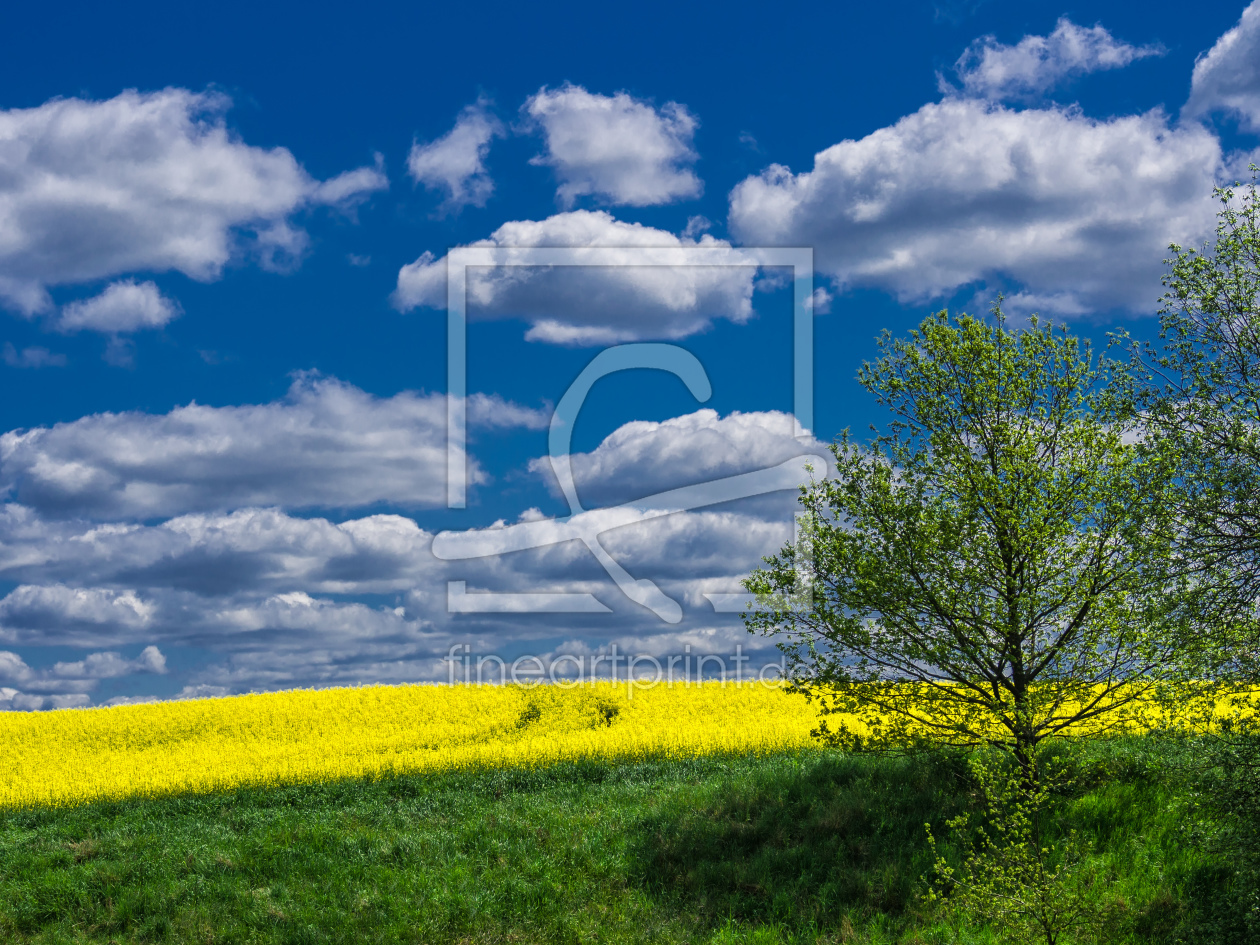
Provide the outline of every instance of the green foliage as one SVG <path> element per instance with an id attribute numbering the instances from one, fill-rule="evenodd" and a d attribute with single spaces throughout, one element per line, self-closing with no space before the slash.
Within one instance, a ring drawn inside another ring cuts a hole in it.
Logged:
<path id="1" fill-rule="evenodd" d="M 1173 245 L 1160 316 L 1160 344 L 1134 348 L 1133 366 L 1146 374 L 1128 399 L 1148 427 L 1145 448 L 1178 458 L 1176 484 L 1177 528 L 1171 535 L 1199 590 L 1200 617 L 1194 622 L 1202 645 L 1180 649 L 1177 656 L 1185 668 L 1227 689 L 1260 682 L 1260 497 L 1260 202 L 1253 164 L 1251 184 L 1214 190 L 1220 203 L 1215 238 L 1200 250 Z M 1208 820 L 1196 838 L 1224 856 L 1231 866 L 1214 881 L 1234 903 L 1206 925 L 1202 941 L 1238 943 L 1260 939 L 1260 735 L 1252 723 L 1197 738 L 1201 751 L 1192 768 L 1200 772 L 1200 811 Z M 1182 728 L 1208 734 L 1211 712 L 1203 710 L 1179 713 Z"/>
<path id="2" fill-rule="evenodd" d="M 1214 678 L 1255 678 L 1260 669 L 1260 639 L 1254 603 L 1260 595 L 1260 202 L 1254 181 L 1247 187 L 1215 189 L 1220 205 L 1215 239 L 1200 250 L 1173 245 L 1160 314 L 1160 344 L 1134 348 L 1134 367 L 1145 375 L 1143 385 L 1133 388 L 1131 403 L 1144 414 L 1151 448 L 1179 456 L 1177 553 L 1191 566 L 1205 596 L 1200 629 L 1216 645 L 1183 653 L 1181 659 L 1199 658 L 1199 671 Z"/>
<path id="3" fill-rule="evenodd" d="M 1260 945 L 1260 728 L 1253 718 L 1195 740 L 1193 803 L 1189 807 L 1196 816 L 1195 838 L 1224 865 L 1217 878 L 1222 908 L 1218 908 L 1206 924 L 1202 941 L 1214 945 Z"/>
<path id="4" fill-rule="evenodd" d="M 1056 794 L 1066 792 L 1072 780 L 1060 769 L 1049 768 L 1033 781 L 1023 771 L 975 752 L 970 763 L 985 805 L 986 825 L 980 831 L 974 847 L 959 869 L 939 852 L 929 824 L 925 826 L 933 854 L 935 882 L 930 885 L 925 898 L 958 920 L 980 920 L 996 928 L 1005 942 L 1051 945 L 1093 939 L 1102 926 L 1101 900 L 1092 874 L 1084 868 L 1089 847 L 1074 828 L 1056 842 L 1045 840 L 1044 824 Z M 956 836 L 967 836 L 972 815 L 965 812 L 947 822 L 947 828 Z"/>
<path id="5" fill-rule="evenodd" d="M 817 699 L 824 718 L 818 734 L 844 747 L 888 747 L 922 742 L 1005 747 L 1027 764 L 1037 743 L 1058 734 L 1095 734 L 1143 717 L 1173 674 L 1173 649 L 1187 639 L 1188 589 L 1174 570 L 1170 495 L 1173 464 L 1162 452 L 1132 445 L 1133 418 L 1115 410 L 1114 390 L 1129 390 L 1125 365 L 1093 357 L 1085 343 L 1038 323 L 1011 331 L 998 307 L 993 322 L 938 313 L 905 340 L 881 337 L 882 358 L 862 368 L 858 379 L 897 419 L 865 448 L 845 436 L 833 446 L 835 473 L 802 489 L 800 541 L 785 548 L 745 582 L 766 608 L 743 616 L 749 630 L 777 637 L 795 690 Z M 860 725 L 829 729 L 826 715 L 853 713 Z M 803 605 L 792 595 L 802 579 L 811 596 Z"/>

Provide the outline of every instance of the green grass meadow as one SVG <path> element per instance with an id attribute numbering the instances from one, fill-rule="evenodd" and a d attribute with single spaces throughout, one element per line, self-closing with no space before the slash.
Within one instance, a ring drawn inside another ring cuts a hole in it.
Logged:
<path id="1" fill-rule="evenodd" d="M 0 814 L 0 941 L 19 943 L 122 942 L 235 943 L 465 942 L 566 943 L 997 942 L 995 930 L 946 925 L 922 903 L 923 879 L 931 865 L 923 824 L 930 823 L 939 839 L 945 819 L 978 803 L 964 762 L 947 754 L 887 759 L 821 751 L 771 758 L 731 758 L 629 765 L 591 764 L 326 784 Z M 1195 834 L 1194 795 L 1168 756 L 1193 750 L 1135 737 L 1074 747 L 1068 754 L 1079 775 L 1073 793 L 1058 800 L 1046 836 L 1074 829 L 1093 843 L 1090 865 L 1102 879 L 1108 942 L 1245 942 L 1232 868 Z"/>

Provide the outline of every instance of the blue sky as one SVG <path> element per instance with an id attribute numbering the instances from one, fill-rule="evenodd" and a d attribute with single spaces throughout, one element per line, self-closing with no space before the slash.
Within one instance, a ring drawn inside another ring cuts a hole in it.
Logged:
<path id="1" fill-rule="evenodd" d="M 784 492 L 607 531 L 612 558 L 682 603 L 683 621 L 671 624 L 627 599 L 577 541 L 467 563 L 436 560 L 431 536 L 567 514 L 546 461 L 548 412 L 582 369 L 607 344 L 662 340 L 692 351 L 711 377 L 714 396 L 701 406 L 675 377 L 640 370 L 599 381 L 578 418 L 572 446 L 577 487 L 591 508 L 777 464 L 810 446 L 793 434 L 790 291 L 740 268 L 688 275 L 664 269 L 481 280 L 469 327 L 469 507 L 445 508 L 445 252 L 464 244 L 602 246 L 813 247 L 817 272 L 815 445 L 883 419 L 852 378 L 882 327 L 899 334 L 942 305 L 976 311 L 1001 290 L 1016 314 L 1039 311 L 1100 342 L 1116 327 L 1150 335 L 1165 244 L 1200 241 L 1211 230 L 1211 184 L 1243 176 L 1260 142 L 1260 5 L 942 2 L 759 7 L 522 5 L 373 7 L 217 5 L 211 13 L 169 5 L 5 7 L 0 18 L 0 434 L 0 707 L 39 708 L 259 689 L 445 678 L 441 656 L 465 641 L 479 653 L 588 654 L 610 646 L 651 654 L 765 648 L 703 596 L 737 591 L 740 576 L 789 537 L 792 497 Z M 610 614 L 448 614 L 445 602 L 449 580 L 496 593 L 593 593 Z"/>

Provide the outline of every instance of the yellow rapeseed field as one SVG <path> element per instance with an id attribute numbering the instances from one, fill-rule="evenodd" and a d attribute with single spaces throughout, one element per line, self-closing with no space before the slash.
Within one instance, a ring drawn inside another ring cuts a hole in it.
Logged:
<path id="1" fill-rule="evenodd" d="M 213 699 L 41 713 L 0 713 L 0 806 L 71 805 L 89 801 L 395 773 L 496 766 L 531 766 L 584 758 L 619 759 L 781 751 L 809 746 L 817 712 L 804 701 L 759 683 L 666 684 L 630 692 L 625 684 L 595 683 L 576 688 L 496 686 L 396 686 L 294 691 Z"/>
<path id="2" fill-rule="evenodd" d="M 223 698 L 33 713 L 0 712 L 0 808 L 32 805 L 65 806 L 101 799 L 207 792 L 242 786 L 283 784 L 411 772 L 514 766 L 527 767 L 581 759 L 617 760 L 779 752 L 816 746 L 809 733 L 817 723 L 817 707 L 785 694 L 780 686 L 757 683 L 662 684 L 646 688 L 602 681 L 578 686 L 414 685 L 290 691 Z M 1243 705 L 1228 697 L 1215 710 L 1224 715 L 1238 715 Z M 851 728 L 862 731 L 855 718 L 845 718 Z"/>

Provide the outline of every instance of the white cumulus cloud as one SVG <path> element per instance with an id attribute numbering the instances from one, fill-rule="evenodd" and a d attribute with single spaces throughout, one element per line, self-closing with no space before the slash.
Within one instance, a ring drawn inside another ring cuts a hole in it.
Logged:
<path id="1" fill-rule="evenodd" d="M 165 657 L 155 645 L 146 646 L 136 659 L 127 659 L 115 652 L 101 652 L 90 654 L 81 660 L 55 663 L 50 672 L 51 677 L 88 679 L 92 680 L 119 677 L 141 672 L 164 674 L 167 670 Z"/>
<path id="2" fill-rule="evenodd" d="M 574 479 L 585 504 L 605 504 L 630 500 L 676 487 L 713 480 L 768 467 L 808 453 L 826 455 L 826 447 L 814 439 L 801 440 L 807 434 L 793 415 L 777 411 L 734 412 L 724 417 L 706 408 L 663 421 L 631 421 L 612 432 L 592 452 L 571 454 L 570 460 Z M 529 467 L 554 487 L 550 458 L 543 457 L 532 460 Z"/>
<path id="3" fill-rule="evenodd" d="M 705 593 L 739 594 L 741 577 L 791 537 L 794 492 L 783 490 L 746 500 L 663 515 L 640 506 L 590 510 L 575 520 L 599 533 L 603 546 L 637 578 L 649 579 L 686 608 L 687 622 L 669 634 L 655 615 L 624 597 L 585 545 L 533 508 L 519 516 L 544 539 L 540 545 L 500 555 L 503 523 L 471 532 L 465 540 L 484 548 L 485 558 L 439 560 L 432 551 L 433 535 L 403 515 L 379 514 L 338 522 L 263 507 L 188 513 L 158 523 L 66 517 L 66 503 L 41 508 L 12 502 L 0 505 L 0 577 L 19 585 L 0 601 L 0 649 L 15 656 L 0 671 L 0 707 L 33 709 L 90 703 L 101 679 L 125 680 L 112 704 L 149 698 L 136 675 L 161 672 L 195 646 L 200 664 L 164 689 L 192 695 L 304 686 L 444 679 L 448 668 L 441 660 L 455 643 L 470 643 L 479 654 L 533 646 L 545 654 L 560 637 L 591 652 L 615 639 L 623 648 L 649 652 L 738 637 L 735 617 L 716 613 Z M 630 423 L 616 430 L 592 452 L 572 457 L 584 499 L 611 503 L 642 498 L 645 492 L 690 485 L 776 465 L 805 451 L 821 452 L 789 414 L 770 412 L 721 416 L 704 410 L 660 423 Z M 591 593 L 611 610 L 594 625 L 552 615 L 445 613 L 449 580 L 463 581 L 471 591 L 520 594 Z M 155 457 L 168 450 L 182 466 L 196 465 L 178 440 L 153 439 L 144 423 L 115 431 L 150 459 L 138 479 L 178 478 Z M 247 450 L 240 453 L 233 425 L 219 421 L 212 428 L 260 488 L 273 480 Z M 21 647 L 78 647 L 83 653 L 41 671 L 23 664 Z M 342 404 L 350 423 L 369 436 L 382 425 L 356 401 L 390 407 L 354 390 Z M 64 443 L 49 451 L 38 476 L 59 465 L 69 479 L 71 459 Z M 89 492 L 78 511 L 118 512 L 118 501 L 107 495 L 95 504 Z M 272 444 L 287 425 L 265 412 L 257 422 Z M 96 445 L 76 455 L 88 473 L 105 465 Z M 310 420 L 299 412 L 286 423 L 305 434 Z M 124 517 L 152 518 L 158 503 Z M 535 423 L 542 411 L 515 417 L 522 423 Z M 326 430 L 331 450 L 342 434 Z M 493 397 L 479 409 L 499 410 Z"/>
<path id="4" fill-rule="evenodd" d="M 39 695 L 28 693 L 9 687 L 0 686 L 0 710 L 19 711 L 36 711 L 46 709 L 58 709 L 84 707 L 90 704 L 91 700 L 87 693 L 79 693 L 63 695 Z"/>
<path id="5" fill-rule="evenodd" d="M 251 253 L 267 266 L 281 266 L 302 254 L 307 236 L 291 219 L 296 212 L 315 205 L 349 206 L 388 184 L 380 168 L 360 168 L 323 182 L 311 177 L 287 149 L 251 147 L 228 130 L 223 116 L 230 103 L 224 95 L 172 88 L 150 93 L 127 91 L 109 100 L 54 99 L 38 107 L 0 111 L 0 302 L 27 315 L 51 309 L 48 287 L 96 281 L 136 272 L 175 270 L 197 280 L 214 280 L 233 257 Z"/>
<path id="6" fill-rule="evenodd" d="M 151 599 L 142 598 L 135 590 L 72 586 L 58 583 L 47 585 L 20 585 L 0 600 L 0 639 L 13 639 L 13 627 L 44 631 L 54 638 L 70 637 L 76 634 L 92 636 L 103 631 L 114 632 L 121 630 L 134 636 L 151 628 L 158 610 Z"/>
<path id="7" fill-rule="evenodd" d="M 90 702 L 90 694 L 102 679 L 113 679 L 143 674 L 166 674 L 166 658 L 156 646 L 149 645 L 135 659 L 129 659 L 114 651 L 92 652 L 79 661 L 57 663 L 49 669 L 35 670 L 16 653 L 0 650 L 0 683 L 12 683 L 12 686 L 0 686 L 0 710 L 33 710 L 84 706 Z"/>
<path id="8" fill-rule="evenodd" d="M 615 205 L 648 206 L 701 196 L 703 185 L 690 166 L 698 159 L 691 144 L 698 121 L 684 106 L 671 101 L 658 109 L 623 92 L 610 96 L 591 93 L 579 86 L 567 85 L 557 89 L 542 88 L 521 107 L 529 122 L 542 129 L 547 152 L 533 159 L 533 163 L 551 167 L 561 182 L 556 194 L 562 205 L 570 208 L 579 196 L 592 196 Z"/>
<path id="9" fill-rule="evenodd" d="M 7 578 L 40 585 L 73 583 L 138 587 L 149 593 L 165 588 L 208 596 L 256 593 L 276 594 L 296 587 L 315 593 L 399 593 L 436 578 L 435 561 L 428 553 L 431 536 L 410 519 L 395 515 L 376 515 L 335 524 L 324 518 L 293 517 L 278 509 L 247 508 L 228 513 L 182 515 L 157 525 L 111 523 L 103 525 L 77 520 L 44 520 L 24 506 L 0 506 L 0 570 Z"/>
<path id="10" fill-rule="evenodd" d="M 99 295 L 64 306 L 55 324 L 62 332 L 73 332 L 83 329 L 107 333 L 126 333 L 149 328 L 160 328 L 177 316 L 180 310 L 176 303 L 162 295 L 155 283 L 148 281 L 141 283 L 129 279 L 113 282 Z"/>
<path id="11" fill-rule="evenodd" d="M 486 169 L 485 162 L 492 140 L 505 134 L 503 126 L 490 112 L 487 102 L 481 101 L 464 109 L 451 131 L 430 143 L 413 143 L 406 165 L 413 180 L 443 194 L 442 211 L 454 212 L 467 205 L 483 207 L 493 191 L 493 182 Z"/>
<path id="12" fill-rule="evenodd" d="M 1015 99 L 1043 94 L 1067 79 L 1093 72 L 1124 67 L 1138 59 L 1163 53 L 1159 46 L 1136 46 L 1117 40 L 1103 26 L 1081 27 L 1065 17 L 1059 19 L 1053 32 L 1047 36 L 1027 35 L 1013 46 L 1000 43 L 992 36 L 985 36 L 973 42 L 957 61 L 955 68 L 965 94 L 997 100 Z M 954 90 L 941 79 L 943 91 Z"/>
<path id="13" fill-rule="evenodd" d="M 777 164 L 735 186 L 730 196 L 730 226 L 741 241 L 763 245 L 813 245 L 819 270 L 842 287 L 869 286 L 887 290 L 904 302 L 920 303 L 975 282 L 1015 283 L 1059 314 L 1078 314 L 1118 308 L 1150 312 L 1160 292 L 1161 261 L 1170 242 L 1192 243 L 1210 231 L 1215 212 L 1209 193 L 1224 165 L 1219 139 L 1199 126 L 1172 126 L 1160 111 L 1097 121 L 1072 108 L 1051 107 L 1017 110 L 981 100 L 949 96 L 859 140 L 845 140 L 817 154 L 811 170 L 796 174 Z"/>
<path id="14" fill-rule="evenodd" d="M 1215 112 L 1236 116 L 1244 128 L 1254 132 L 1260 132 L 1260 0 L 1254 0 L 1244 10 L 1237 25 L 1221 36 L 1210 50 L 1198 58 L 1193 71 L 1191 96 L 1182 111 L 1189 117 L 1201 117 Z"/>
<path id="15" fill-rule="evenodd" d="M 705 235 L 698 242 L 636 223 L 623 222 L 604 211 L 579 210 L 557 214 L 540 221 L 513 221 L 503 224 L 489 238 L 470 245 L 507 249 L 507 266 L 468 269 L 468 315 L 474 319 L 520 318 L 531 323 L 526 338 L 560 344 L 581 345 L 606 344 L 649 338 L 679 339 L 703 330 L 718 317 L 742 324 L 753 314 L 752 299 L 756 271 L 750 260 L 728 243 Z M 427 252 L 400 270 L 393 302 L 402 311 L 422 307 L 445 309 L 447 298 L 447 260 Z M 514 258 L 524 260 L 524 250 L 535 247 L 569 247 L 578 263 L 590 248 L 613 248 L 621 251 L 622 265 L 539 267 L 510 264 Z M 653 265 L 653 250 L 672 250 L 690 246 L 729 250 L 722 266 Z"/>
<path id="16" fill-rule="evenodd" d="M 162 518 L 188 512 L 258 505 L 350 508 L 386 502 L 408 507 L 441 506 L 446 494 L 446 396 L 405 392 L 381 399 L 334 379 L 305 376 L 295 380 L 285 400 L 261 405 L 210 407 L 193 403 L 161 415 L 134 412 L 97 414 L 49 427 L 10 432 L 0 436 L 0 485 L 18 501 L 51 515 L 82 515 L 97 518 Z M 475 461 L 469 461 L 470 483 L 484 482 L 486 476 Z"/>

